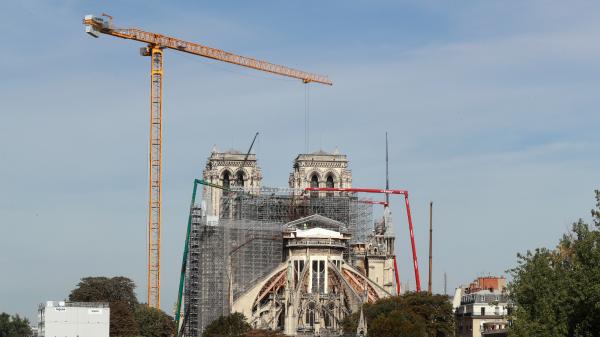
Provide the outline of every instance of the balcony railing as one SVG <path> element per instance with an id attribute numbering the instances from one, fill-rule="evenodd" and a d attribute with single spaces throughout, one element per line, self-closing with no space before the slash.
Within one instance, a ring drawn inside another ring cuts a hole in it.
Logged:
<path id="1" fill-rule="evenodd" d="M 346 244 L 342 241 L 330 239 L 292 239 L 287 241 L 286 247 L 301 246 L 332 246 L 334 247 L 345 248 Z"/>

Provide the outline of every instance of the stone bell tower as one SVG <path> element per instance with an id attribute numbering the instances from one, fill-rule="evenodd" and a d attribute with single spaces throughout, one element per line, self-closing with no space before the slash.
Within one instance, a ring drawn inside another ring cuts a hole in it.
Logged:
<path id="1" fill-rule="evenodd" d="M 203 172 L 203 179 L 207 182 L 228 188 L 241 188 L 251 193 L 257 193 L 261 186 L 262 178 L 261 170 L 257 164 L 257 159 L 255 154 L 250 153 L 246 159 L 246 155 L 234 149 L 223 152 L 221 152 L 214 147 Z M 220 216 L 220 202 L 223 191 L 224 190 L 204 185 L 203 192 L 205 196 L 210 196 L 209 205 L 205 205 L 207 216 L 216 217 Z"/>
<path id="2" fill-rule="evenodd" d="M 324 187 L 347 188 L 352 187 L 352 176 L 351 171 L 348 167 L 348 160 L 346 155 L 342 154 L 336 149 L 332 154 L 321 150 L 310 154 L 299 154 L 295 159 L 293 163 L 293 171 L 289 177 L 289 187 L 299 190 L 295 193 L 301 193 L 301 190 L 308 187 Z"/>

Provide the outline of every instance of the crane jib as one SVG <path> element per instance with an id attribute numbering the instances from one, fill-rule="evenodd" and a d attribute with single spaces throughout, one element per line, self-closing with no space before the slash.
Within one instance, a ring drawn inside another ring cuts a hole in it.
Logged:
<path id="1" fill-rule="evenodd" d="M 113 28 L 112 24 L 99 17 L 89 15 L 83 20 L 86 27 L 86 32 L 96 38 L 101 33 L 114 36 L 138 41 L 161 47 L 185 52 L 250 68 L 275 74 L 300 79 L 305 83 L 314 82 L 323 84 L 332 85 L 332 81 L 326 76 L 315 74 L 260 60 L 235 54 L 218 49 L 160 34 L 145 31 L 135 28 Z"/>

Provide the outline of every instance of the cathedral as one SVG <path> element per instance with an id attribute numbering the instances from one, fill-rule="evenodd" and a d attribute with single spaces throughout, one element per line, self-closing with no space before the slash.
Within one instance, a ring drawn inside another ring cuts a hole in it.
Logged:
<path id="1" fill-rule="evenodd" d="M 203 171 L 204 185 L 202 204 L 195 208 L 186 281 L 185 300 L 187 316 L 185 330 L 187 335 L 200 336 L 205 326 L 220 316 L 236 312 L 243 313 L 253 328 L 279 331 L 289 336 L 342 336 L 342 319 L 354 312 L 362 314 L 356 336 L 366 336 L 367 326 L 362 313 L 362 304 L 397 294 L 394 264 L 394 238 L 389 210 L 385 208 L 383 218 L 373 220 L 373 204 L 353 193 L 343 192 L 305 192 L 307 187 L 352 188 L 352 176 L 347 156 L 336 150 L 330 153 L 322 151 L 295 156 L 287 189 L 278 189 L 262 186 L 262 174 L 255 154 L 245 155 L 233 150 L 223 152 L 213 149 Z"/>

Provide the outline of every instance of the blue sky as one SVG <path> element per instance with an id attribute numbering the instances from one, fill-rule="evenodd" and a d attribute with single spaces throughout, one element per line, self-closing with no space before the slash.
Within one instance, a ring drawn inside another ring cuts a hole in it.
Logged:
<path id="1" fill-rule="evenodd" d="M 139 299 L 145 300 L 147 167 L 148 61 L 138 55 L 139 43 L 103 36 L 96 40 L 84 34 L 81 19 L 86 14 L 110 13 L 121 27 L 136 27 L 331 76 L 334 87 L 311 85 L 311 150 L 340 148 L 350 158 L 356 187 L 382 186 L 384 182 L 384 131 L 389 131 L 391 187 L 410 189 L 422 280 L 426 284 L 428 201 L 434 200 L 434 291 L 443 292 L 443 272 L 447 272 L 449 290 L 482 274 L 501 274 L 516 263 L 516 253 L 542 246 L 552 247 L 576 218 L 589 219 L 594 189 L 600 188 L 599 88 L 600 84 L 600 4 L 590 2 L 502 1 L 455 2 L 419 1 L 270 1 L 262 2 L 132 1 L 14 1 L 0 4 L 0 26 L 2 33 L 0 153 L 0 311 L 23 314 L 35 320 L 36 305 L 46 300 L 65 298 L 81 277 L 95 275 L 125 275 L 137 281 Z M 169 313 L 175 301 L 186 219 L 193 178 L 200 176 L 211 147 L 246 149 L 255 131 L 261 132 L 256 149 L 266 185 L 285 187 L 293 158 L 304 149 L 304 84 L 174 52 L 165 53 L 164 189 L 162 305 Z M 401 278 L 414 289 L 408 235 L 401 199 L 393 200 Z"/>

